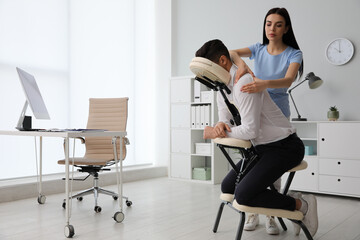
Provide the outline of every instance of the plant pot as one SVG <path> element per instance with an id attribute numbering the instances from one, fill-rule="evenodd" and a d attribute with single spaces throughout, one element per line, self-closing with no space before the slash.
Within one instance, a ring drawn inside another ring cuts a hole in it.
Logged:
<path id="1" fill-rule="evenodd" d="M 329 121 L 334 121 L 338 120 L 339 116 L 339 111 L 328 111 L 327 116 Z"/>

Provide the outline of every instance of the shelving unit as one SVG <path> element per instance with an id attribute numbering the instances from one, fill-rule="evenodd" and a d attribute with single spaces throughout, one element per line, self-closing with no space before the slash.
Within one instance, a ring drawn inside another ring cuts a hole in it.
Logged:
<path id="1" fill-rule="evenodd" d="M 216 96 L 214 92 L 211 92 L 211 101 L 197 102 L 194 101 L 194 83 L 195 79 L 192 77 L 175 77 L 170 79 L 170 91 L 171 95 L 170 114 L 170 123 L 171 133 L 169 174 L 170 178 L 215 184 L 220 183 L 229 170 L 226 159 L 221 152 L 212 141 L 203 139 L 203 126 L 200 128 L 195 128 L 196 126 L 192 125 L 192 120 L 193 114 L 191 110 L 191 106 L 209 106 L 210 126 L 217 122 L 217 115 Z M 211 168 L 211 176 L 210 180 L 199 180 L 193 179 L 193 168 Z M 196 143 L 204 143 L 209 144 L 210 152 L 201 154 L 196 152 Z M 202 85 L 200 91 L 209 91 Z"/>
<path id="2" fill-rule="evenodd" d="M 360 197 L 360 150 L 358 138 L 360 131 L 360 122 L 356 121 L 338 121 L 334 122 L 324 121 L 309 121 L 305 122 L 292 122 L 293 126 L 296 127 L 298 136 L 303 140 L 305 146 L 312 147 L 314 151 L 308 155 L 304 155 L 309 167 L 305 170 L 297 172 L 293 181 L 291 188 L 295 190 L 355 197 Z"/>

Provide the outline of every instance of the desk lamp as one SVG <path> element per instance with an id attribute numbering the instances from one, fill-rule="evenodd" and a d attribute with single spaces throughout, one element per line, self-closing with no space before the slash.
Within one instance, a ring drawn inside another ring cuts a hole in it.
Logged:
<path id="1" fill-rule="evenodd" d="M 310 89 L 315 89 L 322 85 L 323 81 L 320 77 L 316 76 L 313 72 L 311 72 L 306 75 L 305 79 L 292 88 L 288 90 L 288 92 L 290 96 L 295 108 L 298 115 L 298 117 L 296 118 L 292 118 L 292 121 L 307 121 L 307 119 L 305 118 L 301 118 L 301 115 L 300 115 L 293 98 L 291 93 L 293 89 L 294 89 L 303 83 L 308 80 L 309 81 L 308 84 Z"/>

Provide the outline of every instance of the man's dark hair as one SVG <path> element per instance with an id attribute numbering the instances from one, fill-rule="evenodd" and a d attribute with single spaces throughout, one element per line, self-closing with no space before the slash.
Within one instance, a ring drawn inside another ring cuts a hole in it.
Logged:
<path id="1" fill-rule="evenodd" d="M 211 40 L 205 43 L 195 54 L 196 57 L 201 57 L 206 58 L 218 64 L 219 62 L 219 58 L 223 55 L 225 55 L 229 60 L 231 59 L 227 48 L 223 43 L 223 42 L 217 39 L 213 40 Z"/>

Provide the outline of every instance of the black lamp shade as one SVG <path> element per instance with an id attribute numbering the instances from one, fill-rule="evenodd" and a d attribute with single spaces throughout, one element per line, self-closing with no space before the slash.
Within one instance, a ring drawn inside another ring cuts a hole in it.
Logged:
<path id="1" fill-rule="evenodd" d="M 308 85 L 309 83 L 309 88 L 311 89 L 315 89 L 322 85 L 323 81 L 321 78 L 313 74 L 315 73 L 311 72 L 308 75 L 307 73 L 306 79 L 308 79 L 309 80 Z"/>

